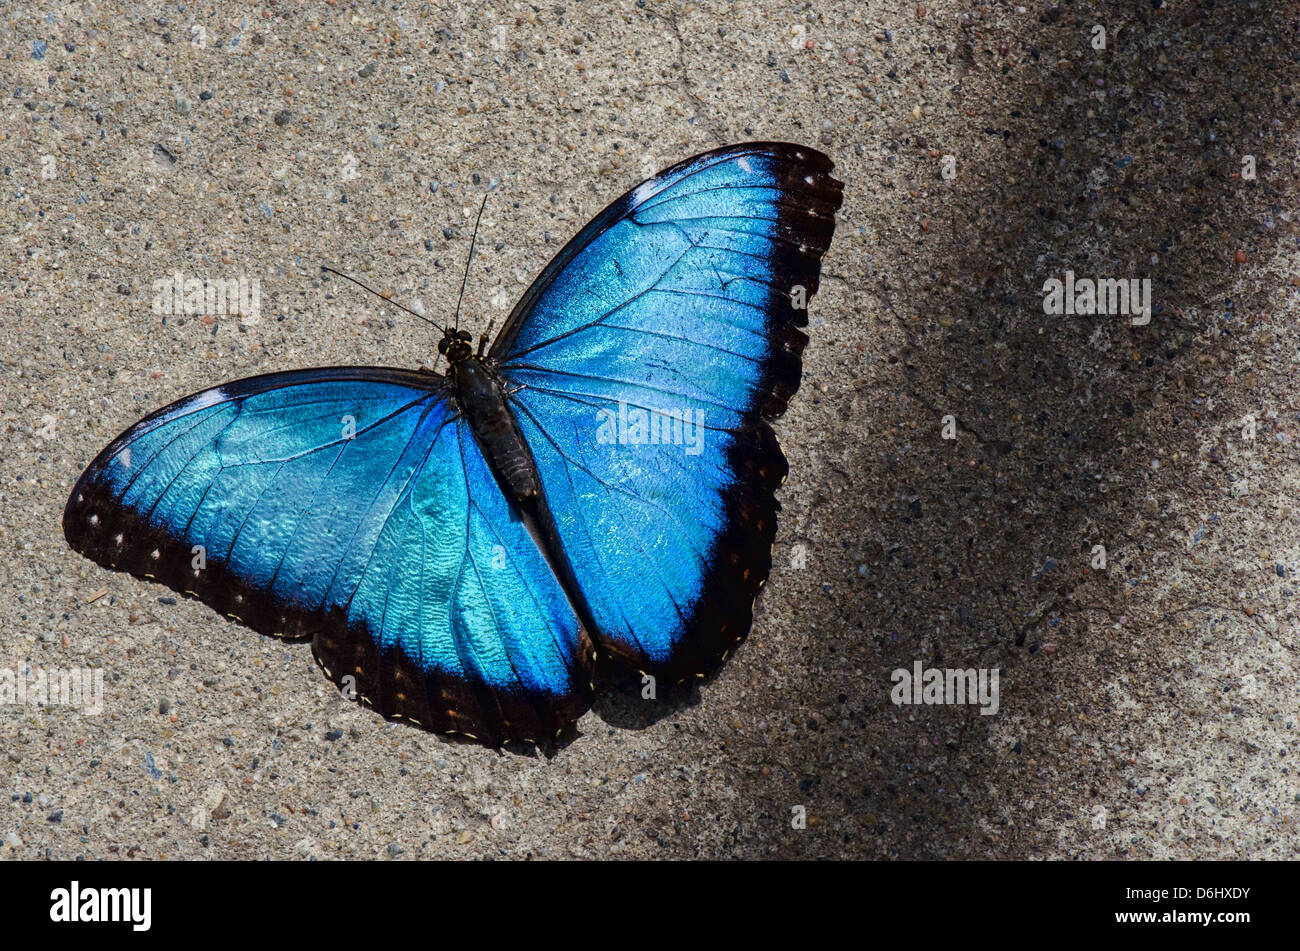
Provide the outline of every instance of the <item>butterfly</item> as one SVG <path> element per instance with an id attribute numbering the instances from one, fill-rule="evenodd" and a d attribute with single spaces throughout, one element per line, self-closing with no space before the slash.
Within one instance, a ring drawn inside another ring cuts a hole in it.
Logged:
<path id="1" fill-rule="evenodd" d="M 800 385 L 807 313 L 843 194 L 829 157 L 805 146 L 758 142 L 722 147 L 675 164 L 612 202 L 562 249 L 520 299 L 489 348 L 458 327 L 446 327 L 437 345 L 448 371 L 357 366 L 293 370 L 239 380 L 197 393 L 150 414 L 114 439 L 83 472 L 67 502 L 62 525 L 70 547 L 101 565 L 157 581 L 265 634 L 311 641 L 315 659 L 336 684 L 383 715 L 492 745 L 551 741 L 591 706 L 598 653 L 670 683 L 712 674 L 750 630 L 756 596 L 770 573 L 780 486 L 789 468 L 771 427 Z"/>

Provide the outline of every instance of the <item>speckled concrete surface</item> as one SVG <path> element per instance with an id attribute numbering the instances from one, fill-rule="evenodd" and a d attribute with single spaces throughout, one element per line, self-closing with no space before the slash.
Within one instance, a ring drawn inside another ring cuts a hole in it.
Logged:
<path id="1" fill-rule="evenodd" d="M 1300 407 L 1297 20 L 1291 3 L 637 3 L 180 6 L 16 3 L 0 10 L 0 434 L 0 669 L 102 667 L 106 707 L 99 717 L 32 705 L 0 708 L 0 847 L 9 858 L 823 857 L 1295 857 L 1297 853 L 1297 604 Z M 751 638 L 711 684 L 648 706 L 629 685 L 607 687 L 571 743 L 546 757 L 448 743 L 339 700 L 306 648 L 264 638 L 164 589 L 101 570 L 65 547 L 58 522 L 70 484 L 107 439 L 150 409 L 221 380 L 320 363 L 430 364 L 435 342 L 425 327 L 317 275 L 328 262 L 441 316 L 453 308 L 474 211 L 494 182 L 466 302 L 473 331 L 502 314 L 561 244 L 603 205 L 651 171 L 700 150 L 752 137 L 805 141 L 835 158 L 846 198 L 813 316 L 803 387 L 778 429 L 791 465 L 773 572 Z M 1145 328 L 1116 317 L 1045 316 L 1040 288 L 1065 272 L 1152 280 L 1156 313 Z M 937 667 L 1001 667 L 1000 711 L 891 705 L 889 671 L 918 661 Z M 176 274 L 258 280 L 261 321 L 154 314 L 153 283 Z M 1107 569 L 1091 570 L 1094 545 L 1106 546 Z"/>

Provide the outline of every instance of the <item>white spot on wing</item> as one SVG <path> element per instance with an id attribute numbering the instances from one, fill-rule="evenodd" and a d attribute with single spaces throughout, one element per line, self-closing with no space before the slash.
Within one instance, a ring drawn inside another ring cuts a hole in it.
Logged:
<path id="1" fill-rule="evenodd" d="M 197 394 L 185 408 L 189 411 L 198 411 L 227 400 L 228 398 L 224 387 L 219 387 Z"/>
<path id="2" fill-rule="evenodd" d="M 753 169 L 747 157 L 741 157 L 736 164 L 746 173 L 752 173 Z"/>
<path id="3" fill-rule="evenodd" d="M 641 184 L 633 190 L 631 204 L 634 207 L 650 199 L 654 195 L 656 186 L 659 184 L 657 179 L 652 179 Z"/>

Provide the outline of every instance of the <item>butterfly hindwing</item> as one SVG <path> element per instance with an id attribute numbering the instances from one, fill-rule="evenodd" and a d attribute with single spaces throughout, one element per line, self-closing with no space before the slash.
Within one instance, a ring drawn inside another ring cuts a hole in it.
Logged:
<path id="1" fill-rule="evenodd" d="M 122 434 L 99 455 L 75 486 L 64 514 L 64 533 L 73 548 L 102 564 L 161 582 L 271 635 L 312 638 L 315 655 L 332 679 L 387 716 L 408 718 L 434 730 L 472 735 L 490 743 L 548 739 L 590 705 L 591 647 L 545 560 L 508 504 L 463 419 L 454 414 L 442 378 L 430 373 L 378 368 L 335 368 L 272 374 L 205 391 L 157 412 Z"/>
<path id="2" fill-rule="evenodd" d="M 650 672 L 676 679 L 710 673 L 751 627 L 753 599 L 768 576 L 778 503 L 774 495 L 788 468 L 767 421 L 780 415 L 799 386 L 807 302 L 817 290 L 821 256 L 829 246 L 842 191 L 827 157 L 811 149 L 778 143 L 752 143 L 707 153 L 677 165 L 618 199 L 565 247 L 520 301 L 491 351 L 511 394 L 511 402 L 533 453 L 559 536 L 603 647 Z"/>

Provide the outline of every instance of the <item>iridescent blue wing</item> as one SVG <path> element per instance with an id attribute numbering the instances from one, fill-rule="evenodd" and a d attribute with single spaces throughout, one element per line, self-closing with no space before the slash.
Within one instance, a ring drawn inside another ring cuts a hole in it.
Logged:
<path id="1" fill-rule="evenodd" d="M 563 249 L 516 306 L 490 353 L 509 387 L 513 407 L 535 457 L 554 522 L 601 646 L 652 673 L 676 679 L 710 673 L 750 629 L 754 598 L 769 574 L 779 486 L 788 468 L 767 421 L 781 415 L 800 381 L 807 301 L 817 289 L 821 256 L 829 246 L 842 191 L 828 158 L 815 150 L 788 144 L 752 143 L 713 151 L 676 165 L 615 201 Z"/>
<path id="2" fill-rule="evenodd" d="M 328 675 L 386 716 L 406 718 L 435 731 L 467 734 L 489 743 L 548 739 L 589 707 L 592 649 L 549 567 L 500 490 L 465 423 L 452 413 L 442 376 L 425 372 L 377 368 L 331 368 L 274 374 L 231 383 L 181 400 L 137 423 L 106 447 L 77 482 L 64 512 L 64 533 L 73 548 L 103 565 L 161 582 L 269 635 L 313 638 L 314 653 Z"/>

